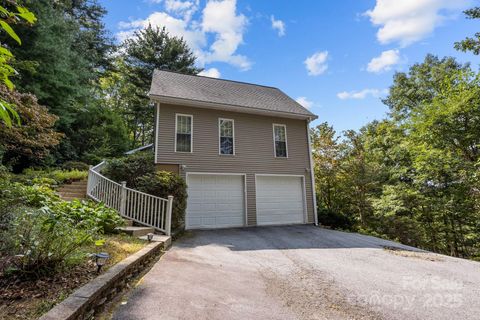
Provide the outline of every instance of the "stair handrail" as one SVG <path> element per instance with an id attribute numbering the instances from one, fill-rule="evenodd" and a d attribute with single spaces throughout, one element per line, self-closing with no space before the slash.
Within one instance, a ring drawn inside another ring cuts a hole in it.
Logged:
<path id="1" fill-rule="evenodd" d="M 171 234 L 171 220 L 173 204 L 173 196 L 169 195 L 167 199 L 155 196 L 127 187 L 126 182 L 118 183 L 108 178 L 101 174 L 101 170 L 105 167 L 107 161 L 103 161 L 98 164 L 89 168 L 87 187 L 87 196 L 95 201 L 105 203 L 105 205 L 118 211 L 121 216 L 137 223 L 155 228 L 155 230 L 162 232 L 170 236 Z"/>

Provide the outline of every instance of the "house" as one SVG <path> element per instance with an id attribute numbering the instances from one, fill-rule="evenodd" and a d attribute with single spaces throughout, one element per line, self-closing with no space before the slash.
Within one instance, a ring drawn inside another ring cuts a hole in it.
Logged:
<path id="1" fill-rule="evenodd" d="M 157 169 L 176 172 L 186 179 L 188 187 L 188 197 L 185 226 L 188 229 L 316 223 L 316 210 L 312 164 L 308 131 L 309 123 L 317 117 L 277 88 L 234 81 L 155 70 L 149 95 L 156 108 L 156 120 L 154 150 Z"/>

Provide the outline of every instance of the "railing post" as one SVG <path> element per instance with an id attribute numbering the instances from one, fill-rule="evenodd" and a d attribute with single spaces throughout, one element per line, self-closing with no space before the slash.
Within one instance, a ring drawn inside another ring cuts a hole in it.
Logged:
<path id="1" fill-rule="evenodd" d="M 167 212 L 165 224 L 166 235 L 170 236 L 171 234 L 171 222 L 172 214 L 173 200 L 173 196 L 169 195 L 168 198 L 167 208 Z"/>
<path id="2" fill-rule="evenodd" d="M 92 188 L 92 184 L 93 176 L 91 172 L 93 166 L 91 165 L 89 165 L 89 168 L 87 178 L 87 196 L 90 196 Z"/>
<path id="3" fill-rule="evenodd" d="M 126 189 L 126 181 L 122 181 L 121 184 L 121 188 L 120 207 L 120 214 L 123 216 L 127 215 L 126 214 L 126 202 L 127 198 Z"/>

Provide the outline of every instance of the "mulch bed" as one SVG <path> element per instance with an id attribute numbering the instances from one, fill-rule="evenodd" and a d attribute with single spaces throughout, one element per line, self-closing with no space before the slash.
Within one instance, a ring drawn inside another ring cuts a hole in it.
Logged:
<path id="1" fill-rule="evenodd" d="M 0 276 L 0 319 L 34 319 L 40 316 L 66 297 L 76 289 L 97 276 L 96 272 L 96 267 L 93 262 L 89 261 L 81 265 L 76 266 L 63 272 L 51 276 L 47 276 L 34 280 L 23 280 L 14 276 Z M 6 263 L 5 259 L 1 259 L 0 267 Z"/>

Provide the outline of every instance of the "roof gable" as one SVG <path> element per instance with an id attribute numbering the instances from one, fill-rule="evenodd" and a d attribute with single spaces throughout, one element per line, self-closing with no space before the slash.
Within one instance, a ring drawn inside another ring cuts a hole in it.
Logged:
<path id="1" fill-rule="evenodd" d="M 155 70 L 153 76 L 151 87 L 149 94 L 152 98 L 157 97 L 173 98 L 235 107 L 239 107 L 247 109 L 269 111 L 273 113 L 278 113 L 289 114 L 299 116 L 306 118 L 317 118 L 316 116 L 277 88 L 234 81 L 199 76 L 189 75 L 167 71 Z"/>

